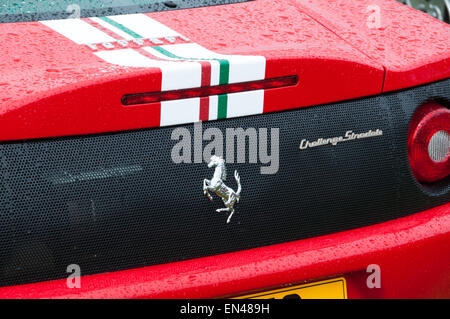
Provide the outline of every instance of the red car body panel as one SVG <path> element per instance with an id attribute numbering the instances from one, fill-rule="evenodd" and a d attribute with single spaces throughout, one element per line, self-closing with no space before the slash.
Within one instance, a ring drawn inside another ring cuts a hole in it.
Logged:
<path id="1" fill-rule="evenodd" d="M 297 75 L 299 80 L 297 86 L 267 90 L 264 99 L 264 113 L 364 97 L 436 81 L 450 77 L 450 26 L 393 1 L 373 0 L 351 1 L 305 0 L 259 0 L 252 2 L 175 11 L 148 13 L 150 17 L 177 31 L 209 50 L 223 54 L 261 55 L 266 58 L 265 79 Z M 305 240 L 187 261 L 83 277 L 82 289 L 68 289 L 64 280 L 0 288 L 0 298 L 140 298 L 144 297 L 173 298 L 202 298 L 226 296 L 289 284 L 344 275 L 347 280 L 349 298 L 380 297 L 450 297 L 450 203 L 412 216 L 373 226 Z M 39 22 L 0 24 L 0 71 L 0 141 L 99 133 L 160 126 L 160 108 L 147 105 L 123 106 L 120 101 L 123 94 L 161 91 L 161 71 L 156 68 L 132 68 L 112 65 L 95 56 L 89 48 L 72 41 Z M 365 282 L 367 275 L 365 271 L 368 264 L 379 264 L 382 269 L 382 289 L 367 289 Z M 367 28 L 368 5 L 377 5 L 381 8 L 382 27 L 377 29 Z"/>
<path id="2" fill-rule="evenodd" d="M 430 82 L 448 77 L 450 73 L 449 26 L 392 1 L 377 1 L 383 11 L 384 26 L 380 30 L 367 28 L 367 16 L 360 13 L 369 5 L 367 1 L 357 2 L 357 6 L 348 11 L 337 3 L 332 6 L 326 1 L 310 3 L 303 1 L 262 1 L 156 13 L 148 15 L 213 51 L 224 54 L 258 54 L 267 57 L 266 79 L 295 74 L 300 78 L 297 87 L 268 90 L 264 101 L 264 113 L 351 99 Z M 0 31 L 0 51 L 2 55 L 0 83 L 0 126 L 0 141 L 105 132 L 159 126 L 159 109 L 145 105 L 125 109 L 119 100 L 124 94 L 159 91 L 161 74 L 157 68 L 134 68 L 114 66 L 98 58 L 85 46 L 75 43 L 39 22 L 1 24 Z M 413 19 L 416 23 L 405 28 L 406 19 Z M 403 12 L 403 23 L 393 20 Z M 255 25 L 255 16 L 261 22 Z M 434 37 L 427 36 L 432 32 Z"/>
<path id="3" fill-rule="evenodd" d="M 295 2 L 302 6 L 302 10 L 319 21 L 360 51 L 384 66 L 386 71 L 383 92 L 398 90 L 427 83 L 449 77 L 450 73 L 450 29 L 448 24 L 432 18 L 424 13 L 401 4 L 392 0 L 331 1 L 323 0 L 299 0 Z M 370 19 L 376 11 L 378 7 L 380 27 L 368 27 L 375 22 Z"/>
<path id="4" fill-rule="evenodd" d="M 161 73 L 157 68 L 131 68 L 114 66 L 96 57 L 88 47 L 75 43 L 39 22 L 27 23 L 2 24 L 0 28 L 1 53 L 4 58 L 0 63 L 1 74 L 0 79 L 0 100 L 2 104 L 0 108 L 0 140 L 11 140 L 106 132 L 159 126 L 159 108 L 141 104 L 128 109 L 121 104 L 121 97 L 125 94 L 160 91 Z M 266 59 L 266 79 L 298 74 L 299 83 L 296 87 L 270 90 L 265 95 L 264 112 L 276 111 L 337 101 L 377 94 L 381 92 L 383 73 L 382 66 L 364 55 L 302 12 L 294 5 L 280 1 L 263 1 L 148 14 L 152 18 L 161 22 L 210 50 L 224 54 L 263 55 Z M 254 23 L 254 16 L 265 22 L 258 25 Z M 281 19 L 274 11 L 284 15 Z M 268 30 L 267 25 L 275 26 Z M 223 33 L 225 27 L 229 32 Z"/>

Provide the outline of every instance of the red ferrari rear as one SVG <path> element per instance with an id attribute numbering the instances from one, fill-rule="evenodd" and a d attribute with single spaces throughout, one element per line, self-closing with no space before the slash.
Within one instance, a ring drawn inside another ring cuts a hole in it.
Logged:
<path id="1" fill-rule="evenodd" d="M 394 1 L 294 0 L 223 1 L 220 5 L 177 2 L 147 6 L 116 3 L 107 9 L 80 1 L 80 5 L 29 11 L 0 11 L 0 145 L 0 298 L 200 298 L 223 297 L 272 298 L 450 298 L 450 25 Z"/>

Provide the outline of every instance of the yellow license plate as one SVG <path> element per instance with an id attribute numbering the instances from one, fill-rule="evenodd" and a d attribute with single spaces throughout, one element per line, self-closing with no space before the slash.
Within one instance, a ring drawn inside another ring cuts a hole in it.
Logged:
<path id="1" fill-rule="evenodd" d="M 257 293 L 255 294 L 240 296 L 236 299 L 347 299 L 347 291 L 345 278 L 342 277 L 329 280 L 294 286 L 287 287 L 280 289 Z"/>

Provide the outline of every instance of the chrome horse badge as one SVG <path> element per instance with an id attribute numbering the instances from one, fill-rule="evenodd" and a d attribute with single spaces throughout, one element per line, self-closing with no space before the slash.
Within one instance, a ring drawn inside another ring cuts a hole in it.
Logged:
<path id="1" fill-rule="evenodd" d="M 209 169 L 215 167 L 213 178 L 210 180 L 204 178 L 203 185 L 203 189 L 204 193 L 212 202 L 213 200 L 210 191 L 214 192 L 217 195 L 222 198 L 225 208 L 220 208 L 215 211 L 218 212 L 224 212 L 222 211 L 231 212 L 226 222 L 229 223 L 235 211 L 234 206 L 237 202 L 239 202 L 241 190 L 240 178 L 238 173 L 239 172 L 235 171 L 234 176 L 238 187 L 237 191 L 235 191 L 229 187 L 225 185 L 223 181 L 226 180 L 226 174 L 225 161 L 220 157 L 216 156 L 212 156 L 208 165 Z"/>

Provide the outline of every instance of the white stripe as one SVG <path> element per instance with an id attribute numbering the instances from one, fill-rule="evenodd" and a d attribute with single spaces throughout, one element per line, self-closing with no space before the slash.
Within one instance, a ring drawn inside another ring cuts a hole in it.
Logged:
<path id="1" fill-rule="evenodd" d="M 132 49 L 122 49 L 118 50 L 102 51 L 94 52 L 94 54 L 108 62 L 114 64 L 123 66 L 134 67 L 159 67 L 155 61 L 148 58 L 140 54 L 136 51 Z"/>
<path id="2" fill-rule="evenodd" d="M 160 46 L 164 49 L 178 56 L 203 59 L 224 59 L 229 61 L 230 66 L 229 83 L 236 83 L 257 80 L 261 80 L 265 78 L 266 59 L 262 56 L 229 55 L 224 55 L 215 53 L 195 43 L 187 43 L 189 44 L 167 45 Z"/>
<path id="3" fill-rule="evenodd" d="M 160 46 L 163 48 L 176 55 L 180 56 L 196 58 L 204 59 L 213 58 L 213 59 L 217 58 L 221 58 L 223 55 L 218 54 L 211 51 L 195 43 L 183 43 L 175 45 L 166 45 Z"/>
<path id="4" fill-rule="evenodd" d="M 190 62 L 180 61 L 176 62 L 155 60 L 158 64 L 161 69 L 162 73 L 162 91 L 174 90 L 186 88 L 201 87 L 201 65 L 196 62 Z M 150 47 L 144 47 L 143 49 L 152 54 L 156 56 L 155 50 Z"/>
<path id="5" fill-rule="evenodd" d="M 254 90 L 256 91 L 233 93 L 228 95 L 227 118 L 244 116 L 263 113 L 264 97 L 264 90 Z"/>
<path id="6" fill-rule="evenodd" d="M 209 120 L 216 120 L 218 115 L 218 96 L 216 95 L 209 97 Z"/>
<path id="7" fill-rule="evenodd" d="M 65 19 L 63 20 L 52 20 L 42 21 L 40 22 L 47 26 L 78 44 L 84 44 L 95 43 L 110 42 L 115 41 L 115 39 L 84 21 L 79 19 Z"/>
<path id="8" fill-rule="evenodd" d="M 123 49 L 119 50 L 101 51 L 93 53 L 99 57 L 110 63 L 123 66 L 134 67 L 153 67 L 160 68 L 162 73 L 162 89 L 163 91 L 197 87 L 201 86 L 201 65 L 195 62 L 176 62 L 155 60 L 148 58 L 132 49 Z"/>
<path id="9" fill-rule="evenodd" d="M 192 99 L 177 100 L 161 102 L 161 113 L 160 126 L 166 126 L 180 124 L 196 122 L 199 120 L 200 112 L 200 98 L 190 98 Z"/>
<path id="10" fill-rule="evenodd" d="M 89 19 L 95 22 L 109 30 L 119 35 L 125 39 L 128 40 L 134 39 L 134 37 L 105 21 L 97 17 L 92 17 Z"/>
<path id="11" fill-rule="evenodd" d="M 121 24 L 136 33 L 145 38 L 175 36 L 180 35 L 177 32 L 144 14 L 129 14 L 127 15 L 123 15 L 109 16 L 107 17 Z"/>
<path id="12" fill-rule="evenodd" d="M 211 86 L 219 85 L 220 75 L 220 64 L 219 62 L 214 60 L 210 60 L 211 68 Z"/>
<path id="13" fill-rule="evenodd" d="M 174 90 L 179 89 L 199 87 L 201 86 L 201 65 L 197 63 L 193 62 L 182 62 L 156 61 L 160 66 L 162 73 L 162 91 Z"/>
<path id="14" fill-rule="evenodd" d="M 265 71 L 266 61 L 265 57 L 261 56 L 241 56 L 236 55 L 225 57 L 229 60 L 230 66 L 229 83 L 235 83 L 244 82 L 248 81 L 261 80 L 265 78 Z"/>

